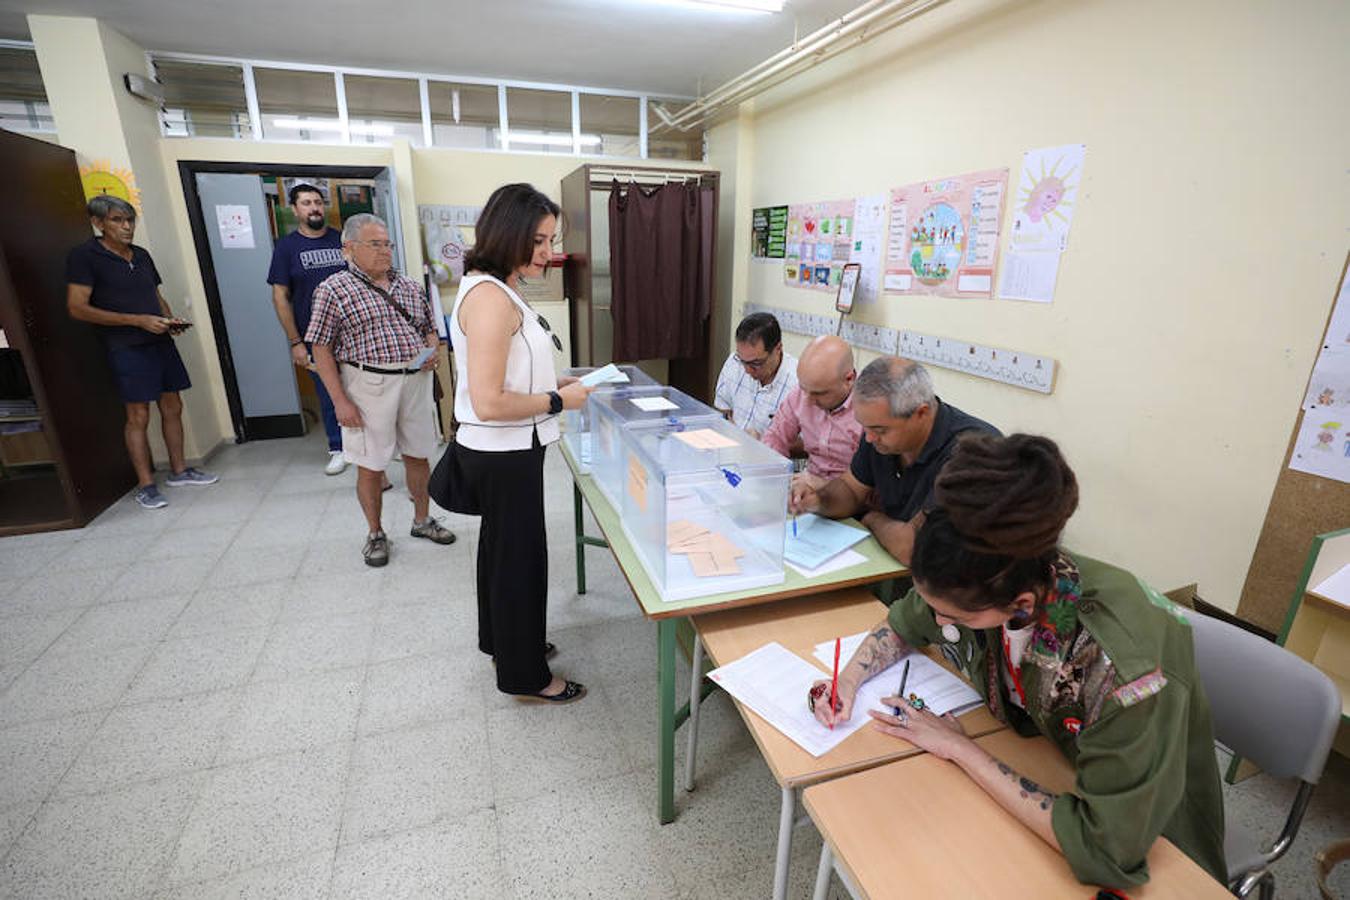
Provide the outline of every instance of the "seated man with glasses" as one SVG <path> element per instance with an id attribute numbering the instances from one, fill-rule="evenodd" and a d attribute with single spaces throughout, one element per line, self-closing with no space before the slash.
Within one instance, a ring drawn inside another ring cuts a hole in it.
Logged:
<path id="1" fill-rule="evenodd" d="M 753 313 L 742 320 L 735 330 L 736 351 L 728 357 L 718 377 L 713 405 L 725 414 L 737 426 L 757 440 L 768 430 L 783 398 L 797 385 L 797 359 L 784 351 L 781 339 L 781 329 L 775 317 L 767 313 Z"/>
<path id="2" fill-rule="evenodd" d="M 789 503 L 791 513 L 812 512 L 832 518 L 859 517 L 892 556 L 909 566 L 915 535 L 929 510 L 935 506 L 934 490 L 937 477 L 965 433 L 1001 434 L 995 427 L 937 398 L 929 372 L 921 364 L 895 357 L 880 357 L 864 368 L 854 384 L 852 398 L 853 412 L 864 433 L 848 469 L 818 489 L 803 480 L 794 482 Z M 868 500 L 874 490 L 876 510 Z"/>
<path id="3" fill-rule="evenodd" d="M 377 215 L 356 214 L 345 221 L 341 239 L 350 267 L 327 278 L 313 292 L 311 319 L 304 339 L 313 346 L 314 363 L 331 397 L 342 432 L 343 457 L 358 466 L 357 495 L 369 527 L 362 557 L 369 566 L 384 566 L 389 560 L 388 539 L 381 525 L 384 472 L 397 450 L 403 456 L 406 482 L 415 507 L 411 536 L 449 545 L 456 537 L 429 515 L 429 458 L 437 444 L 431 370 L 436 366 L 439 340 L 430 303 L 421 284 L 397 272 L 392 265 L 392 249 L 385 223 Z"/>

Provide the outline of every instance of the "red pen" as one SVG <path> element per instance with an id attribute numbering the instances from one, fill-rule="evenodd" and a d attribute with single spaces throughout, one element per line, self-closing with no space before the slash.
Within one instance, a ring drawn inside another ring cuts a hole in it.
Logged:
<path id="1" fill-rule="evenodd" d="M 837 684 L 841 646 L 840 638 L 836 638 L 836 643 L 834 657 L 834 668 L 831 685 L 831 691 L 830 706 L 832 717 L 838 712 L 837 699 Z M 833 728 L 833 720 L 830 725 L 831 731 Z"/>

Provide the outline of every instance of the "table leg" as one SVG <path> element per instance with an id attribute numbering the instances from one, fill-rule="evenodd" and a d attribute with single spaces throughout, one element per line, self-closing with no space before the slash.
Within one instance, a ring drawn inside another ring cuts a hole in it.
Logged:
<path id="1" fill-rule="evenodd" d="M 676 724 L 675 719 L 675 635 L 677 618 L 665 618 L 658 621 L 659 711 L 660 726 L 658 740 L 659 784 L 659 820 L 662 825 L 674 821 L 674 748 Z"/>
<path id="2" fill-rule="evenodd" d="M 790 859 L 795 810 L 795 788 L 784 786 L 782 790 L 779 833 L 775 866 L 773 896 L 774 900 L 785 900 L 787 892 L 787 882 Z"/>
<path id="3" fill-rule="evenodd" d="M 813 900 L 826 900 L 831 875 L 833 867 L 833 857 L 828 843 L 823 843 L 817 874 L 813 896 Z"/>
<path id="4" fill-rule="evenodd" d="M 584 553 L 586 544 L 584 531 L 583 499 L 579 489 L 574 482 L 573 490 L 574 498 L 574 524 L 577 583 L 577 594 L 586 594 L 586 587 L 585 557 Z"/>
<path id="5" fill-rule="evenodd" d="M 693 651 L 691 663 L 691 677 L 688 726 L 689 730 L 685 780 L 684 788 L 688 792 L 694 791 L 695 764 L 698 733 L 698 717 L 701 694 L 703 647 L 700 639 L 696 633 L 693 638 Z"/>

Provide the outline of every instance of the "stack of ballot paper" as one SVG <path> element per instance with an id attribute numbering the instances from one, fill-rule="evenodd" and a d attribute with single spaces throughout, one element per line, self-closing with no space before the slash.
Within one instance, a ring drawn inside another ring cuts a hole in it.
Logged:
<path id="1" fill-rule="evenodd" d="M 823 569 L 828 562 L 868 536 L 868 531 L 811 514 L 805 514 L 798 517 L 788 520 L 784 549 L 784 558 L 800 571 L 804 570 L 813 574 L 823 574 L 817 570 Z"/>
<path id="2" fill-rule="evenodd" d="M 857 703 L 865 703 L 868 708 L 887 708 L 880 698 L 898 695 L 903 668 L 906 660 L 910 661 L 911 668 L 905 690 L 906 696 L 913 694 L 924 700 L 925 707 L 940 715 L 950 712 L 958 714 L 983 702 L 978 692 L 965 681 L 925 655 L 916 652 L 899 661 L 864 684 L 859 690 Z M 846 666 L 868 633 L 862 632 L 841 639 L 840 667 Z M 835 642 L 831 640 L 816 645 L 813 656 L 824 665 L 832 666 Z"/>
<path id="3" fill-rule="evenodd" d="M 769 643 L 753 652 L 708 674 L 709 678 L 808 752 L 817 757 L 827 753 L 870 721 L 867 709 L 890 710 L 879 698 L 896 694 L 905 659 L 865 683 L 856 695 L 849 720 L 830 729 L 820 724 L 806 705 L 806 696 L 813 683 L 830 675 L 777 643 Z M 979 695 L 965 682 L 922 654 L 916 653 L 904 658 L 912 662 L 906 692 L 920 695 L 936 714 L 958 713 L 981 703 Z M 843 639 L 855 649 L 865 635 Z M 829 665 L 833 664 L 834 640 L 827 642 Z M 853 652 L 841 653 L 841 665 Z"/>
<path id="4" fill-rule="evenodd" d="M 710 428 L 698 428 L 690 430 L 677 432 L 673 436 L 688 445 L 700 450 L 713 450 L 738 447 L 736 441 Z"/>
<path id="5" fill-rule="evenodd" d="M 671 553 L 687 555 L 694 574 L 699 577 L 708 577 L 739 574 L 741 570 L 737 559 L 746 555 L 745 551 L 721 534 L 687 520 L 678 520 L 670 524 L 667 531 L 668 549 Z"/>
<path id="6" fill-rule="evenodd" d="M 578 380 L 587 387 L 594 387 L 601 384 L 614 383 L 629 383 L 631 379 L 614 364 L 610 363 L 583 376 Z"/>

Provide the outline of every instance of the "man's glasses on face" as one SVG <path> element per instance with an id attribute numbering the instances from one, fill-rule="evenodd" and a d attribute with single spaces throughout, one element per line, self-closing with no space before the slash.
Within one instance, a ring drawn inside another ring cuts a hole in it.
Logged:
<path id="1" fill-rule="evenodd" d="M 550 325 L 544 316 L 537 314 L 537 320 L 539 324 L 549 335 L 557 351 L 561 352 L 563 348 L 560 338 L 552 332 Z"/>
<path id="2" fill-rule="evenodd" d="M 389 250 L 392 246 L 392 242 L 388 240 L 374 240 L 372 241 L 357 241 L 356 243 L 363 244 L 377 250 Z"/>
<path id="3" fill-rule="evenodd" d="M 737 363 L 746 368 L 752 370 L 757 371 L 763 368 L 768 362 L 772 355 L 772 350 L 770 352 L 754 360 L 747 360 L 741 359 L 738 354 L 735 357 Z"/>

